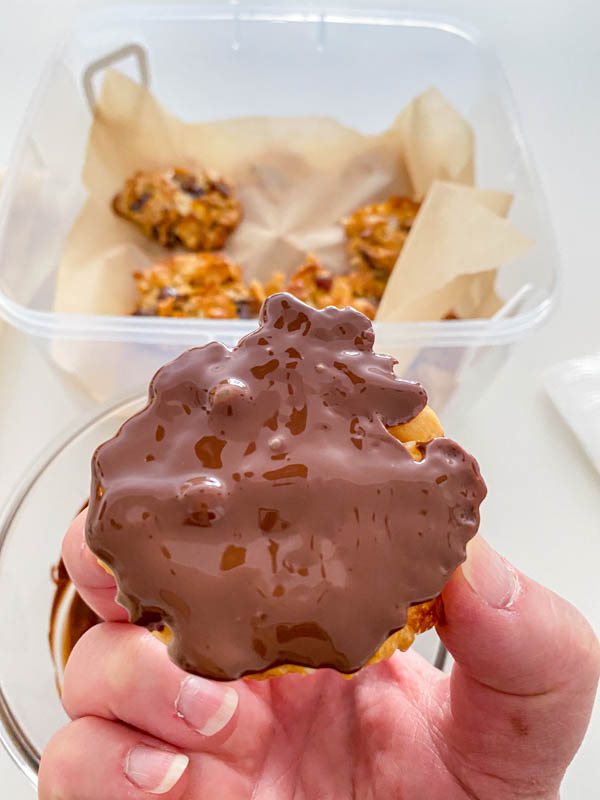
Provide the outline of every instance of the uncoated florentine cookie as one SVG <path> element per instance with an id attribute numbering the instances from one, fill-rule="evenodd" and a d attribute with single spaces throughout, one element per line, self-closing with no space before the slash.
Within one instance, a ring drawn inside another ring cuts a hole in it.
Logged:
<path id="1" fill-rule="evenodd" d="M 242 217 L 241 207 L 230 184 L 207 172 L 193 173 L 180 167 L 160 172 L 136 172 L 113 199 L 113 209 L 120 216 L 136 224 L 146 236 L 156 240 L 165 247 L 181 246 L 191 251 L 213 251 L 223 247 L 229 234 L 236 228 Z"/>

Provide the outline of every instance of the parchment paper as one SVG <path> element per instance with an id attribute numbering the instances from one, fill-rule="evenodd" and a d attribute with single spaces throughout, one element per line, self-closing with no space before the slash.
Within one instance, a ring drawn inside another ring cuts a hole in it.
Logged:
<path id="1" fill-rule="evenodd" d="M 452 310 L 461 317 L 491 316 L 502 304 L 494 292 L 495 267 L 521 255 L 531 247 L 532 241 L 504 218 L 513 199 L 510 194 L 444 182 L 434 181 L 427 194 L 391 276 L 378 310 L 377 319 L 384 321 L 410 321 L 439 319 Z"/>
<path id="2" fill-rule="evenodd" d="M 402 110 L 391 127 L 380 135 L 364 135 L 328 118 L 245 118 L 206 123 L 187 123 L 166 112 L 147 90 L 112 69 L 106 75 L 90 135 L 83 177 L 89 196 L 65 244 L 57 280 L 55 309 L 59 311 L 108 314 L 130 314 L 136 298 L 132 272 L 168 255 L 166 250 L 144 237 L 133 225 L 115 216 L 110 207 L 113 196 L 135 171 L 164 169 L 170 166 L 206 167 L 222 174 L 234 183 L 244 210 L 244 219 L 224 250 L 244 267 L 245 278 L 268 278 L 275 269 L 291 274 L 310 252 L 336 273 L 348 269 L 341 219 L 363 205 L 386 198 L 393 193 L 425 200 L 397 263 L 380 306 L 377 319 L 390 321 L 439 319 L 452 309 L 464 317 L 494 314 L 500 304 L 494 292 L 495 268 L 524 252 L 533 243 L 504 218 L 512 201 L 509 194 L 474 189 L 474 143 L 472 130 L 438 91 L 430 88 Z"/>

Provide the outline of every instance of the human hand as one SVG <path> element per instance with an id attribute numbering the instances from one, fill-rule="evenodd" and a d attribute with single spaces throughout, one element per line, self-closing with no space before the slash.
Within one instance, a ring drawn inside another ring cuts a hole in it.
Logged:
<path id="1" fill-rule="evenodd" d="M 562 777 L 586 731 L 600 671 L 600 647 L 588 623 L 570 604 L 514 569 L 477 536 L 470 545 L 468 560 L 443 590 L 445 620 L 437 632 L 455 659 L 451 675 L 443 675 L 415 653 L 401 653 L 363 670 L 350 681 L 327 669 L 306 677 L 292 674 L 264 681 L 214 682 L 185 674 L 169 660 L 165 646 L 142 628 L 128 624 L 126 612 L 114 602 L 115 585 L 84 543 L 84 511 L 70 527 L 62 547 L 66 566 L 83 598 L 107 621 L 91 629 L 75 647 L 64 674 L 63 704 L 73 721 L 53 737 L 42 758 L 39 779 L 39 800 L 139 800 L 160 794 L 167 800 L 306 800 L 394 798 L 405 800 L 557 800 Z"/>

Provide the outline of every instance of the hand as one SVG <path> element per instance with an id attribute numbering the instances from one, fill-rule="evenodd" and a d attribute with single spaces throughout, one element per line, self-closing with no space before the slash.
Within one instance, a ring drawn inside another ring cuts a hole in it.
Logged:
<path id="1" fill-rule="evenodd" d="M 169 800 L 334 800 L 381 798 L 409 800 L 557 800 L 561 779 L 586 730 L 600 670 L 600 647 L 584 618 L 568 603 L 515 570 L 478 537 L 471 543 L 467 565 L 457 571 L 443 592 L 446 618 L 438 633 L 456 660 L 450 677 L 439 672 L 414 653 L 400 653 L 347 681 L 328 669 L 307 677 L 290 675 L 269 680 L 220 683 L 186 675 L 169 660 L 165 646 L 141 628 L 125 623 L 125 611 L 113 602 L 115 586 L 83 542 L 84 513 L 75 520 L 64 541 L 63 554 L 69 572 L 86 601 L 108 621 L 90 630 L 77 645 L 66 668 L 63 703 L 73 721 L 53 737 L 42 759 L 39 780 L 40 800 L 142 800 L 158 794 Z"/>

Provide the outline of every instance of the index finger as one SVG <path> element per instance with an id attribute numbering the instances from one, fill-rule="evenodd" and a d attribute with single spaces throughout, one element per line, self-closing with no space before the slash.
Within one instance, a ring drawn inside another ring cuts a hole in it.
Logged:
<path id="1" fill-rule="evenodd" d="M 117 589 L 114 577 L 103 568 L 87 545 L 85 539 L 85 522 L 88 509 L 84 509 L 72 522 L 63 540 L 62 549 L 62 557 L 67 571 L 77 590 L 85 602 L 103 619 L 109 621 L 128 621 L 128 611 L 114 601 Z"/>

